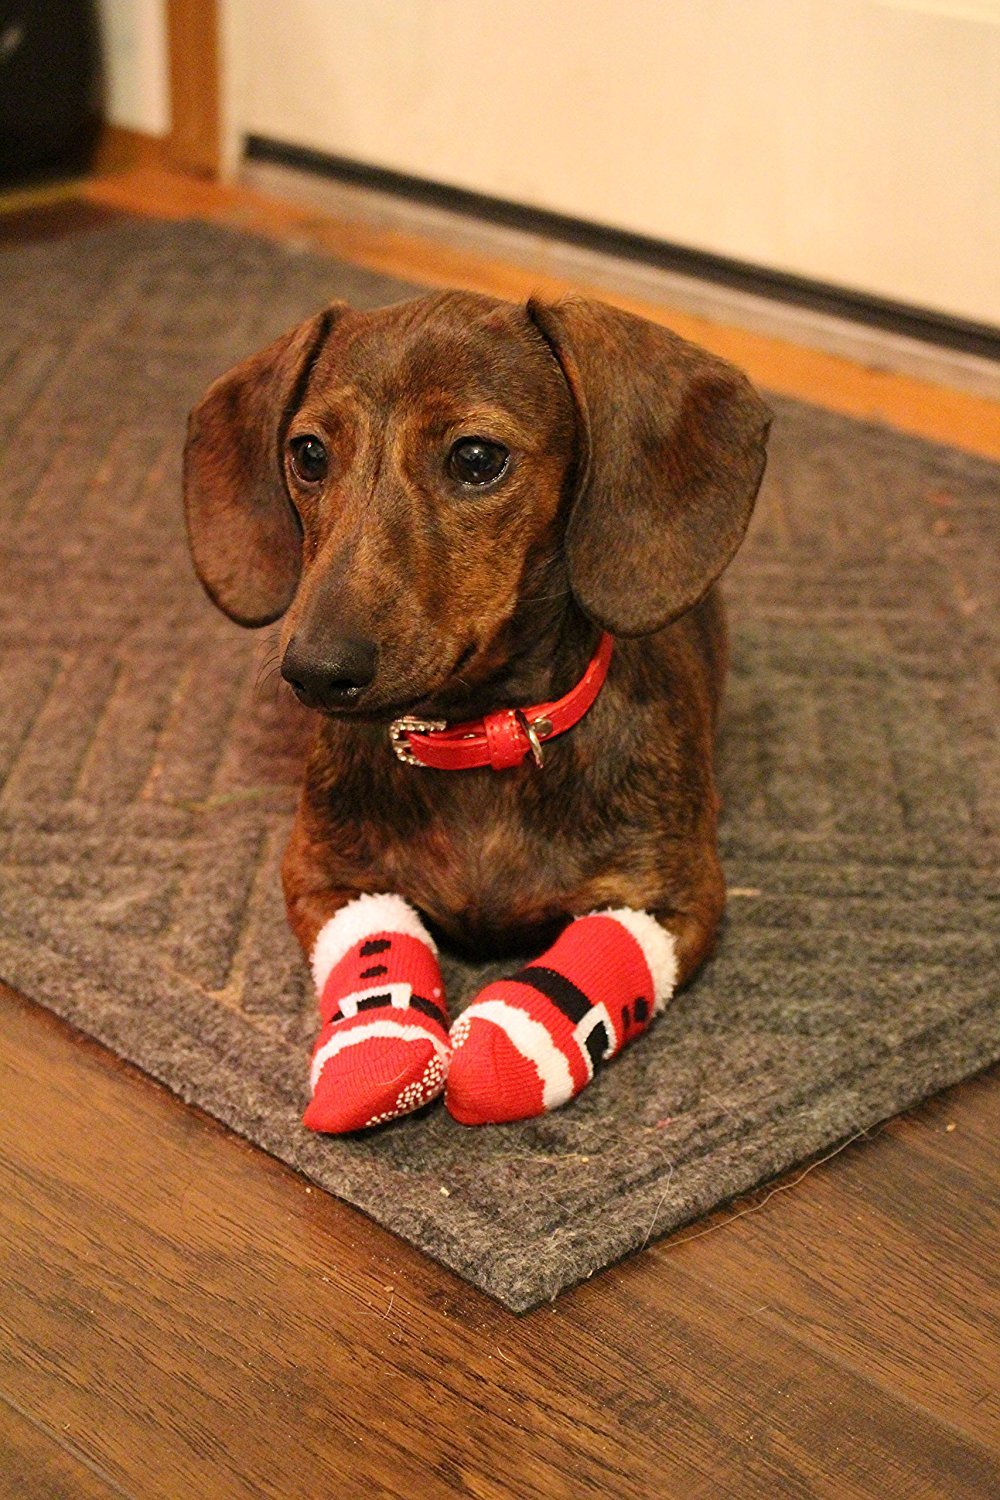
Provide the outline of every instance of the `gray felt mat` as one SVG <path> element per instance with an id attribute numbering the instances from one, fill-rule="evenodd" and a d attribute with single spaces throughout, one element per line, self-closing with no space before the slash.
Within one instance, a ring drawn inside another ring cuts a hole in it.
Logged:
<path id="1" fill-rule="evenodd" d="M 210 378 L 334 295 L 366 306 L 406 294 L 397 283 L 314 256 L 206 226 L 131 223 L 0 255 L 0 430 L 3 434 L 0 624 L 0 975 L 510 1306 L 522 1310 L 714 1206 L 1000 1056 L 995 903 L 997 781 L 995 680 L 998 468 L 979 459 L 780 400 L 768 476 L 750 538 L 730 576 L 735 655 L 720 755 L 725 798 L 723 853 L 732 895 L 719 955 L 643 1041 L 603 1073 L 576 1104 L 538 1122 L 470 1131 L 438 1109 L 357 1139 L 316 1139 L 299 1127 L 313 1017 L 305 970 L 284 924 L 277 875 L 308 723 L 264 671 L 268 640 L 236 629 L 212 609 L 191 576 L 178 507 L 184 413 Z M 467 996 L 476 976 L 455 966 L 451 991 Z"/>

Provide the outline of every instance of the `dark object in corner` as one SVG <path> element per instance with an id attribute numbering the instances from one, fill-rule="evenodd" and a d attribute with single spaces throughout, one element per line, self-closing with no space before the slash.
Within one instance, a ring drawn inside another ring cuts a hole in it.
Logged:
<path id="1" fill-rule="evenodd" d="M 0 184 L 9 185 L 33 178 L 84 169 L 93 153 L 99 122 L 100 53 L 95 9 L 90 0 L 0 0 Z"/>

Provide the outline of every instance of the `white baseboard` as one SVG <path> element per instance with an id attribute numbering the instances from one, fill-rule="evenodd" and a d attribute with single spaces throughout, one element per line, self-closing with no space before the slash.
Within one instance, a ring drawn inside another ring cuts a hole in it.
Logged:
<path id="1" fill-rule="evenodd" d="M 507 226 L 373 188 L 343 183 L 306 170 L 263 161 L 243 161 L 237 179 L 261 192 L 308 206 L 342 222 L 418 236 L 572 281 L 599 291 L 612 291 L 660 306 L 839 356 L 870 367 L 912 376 L 993 399 L 1000 399 L 1000 364 L 975 354 L 951 349 L 912 337 L 653 266 L 532 231 Z"/>

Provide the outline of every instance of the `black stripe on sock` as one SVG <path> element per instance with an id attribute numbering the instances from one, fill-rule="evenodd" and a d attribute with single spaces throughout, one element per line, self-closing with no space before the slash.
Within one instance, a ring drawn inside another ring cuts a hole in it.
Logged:
<path id="1" fill-rule="evenodd" d="M 592 1001 L 581 989 L 565 976 L 554 970 L 543 966 L 533 965 L 524 968 L 512 977 L 515 981 L 530 985 L 548 998 L 576 1025 L 592 1010 Z"/>
<path id="2" fill-rule="evenodd" d="M 411 1007 L 441 1024 L 447 1029 L 447 1017 L 443 1007 L 420 996 L 412 995 L 409 1003 Z"/>
<path id="3" fill-rule="evenodd" d="M 448 1017 L 443 1005 L 416 995 L 411 995 L 408 1006 L 440 1024 L 447 1030 L 448 1024 Z M 381 992 L 358 1000 L 356 1009 L 358 1013 L 378 1008 L 402 1008 L 392 1006 L 392 996 L 387 992 Z M 343 1011 L 339 1007 L 329 1018 L 330 1024 L 344 1019 Z"/>
<path id="4" fill-rule="evenodd" d="M 391 939 L 381 938 L 379 939 L 371 939 L 367 941 L 361 946 L 360 953 L 361 957 L 369 957 L 383 952 L 391 947 Z"/>
<path id="5" fill-rule="evenodd" d="M 586 1038 L 584 1045 L 590 1057 L 594 1072 L 603 1063 L 612 1043 L 608 1035 L 606 1024 L 602 1019 L 600 1023 L 594 1026 Z"/>
<path id="6" fill-rule="evenodd" d="M 357 1011 L 360 1012 L 370 1009 L 391 1006 L 392 1002 L 392 996 L 388 993 L 379 993 L 379 994 L 368 996 L 357 1001 Z"/>
<path id="7" fill-rule="evenodd" d="M 387 966 L 383 964 L 376 964 L 360 972 L 360 978 L 365 979 L 381 977 L 388 972 Z"/>

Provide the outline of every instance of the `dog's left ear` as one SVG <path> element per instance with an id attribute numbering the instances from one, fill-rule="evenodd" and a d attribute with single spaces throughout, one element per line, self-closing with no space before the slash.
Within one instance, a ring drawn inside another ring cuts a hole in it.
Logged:
<path id="1" fill-rule="evenodd" d="M 575 500 L 565 535 L 571 587 L 584 612 L 615 635 L 634 636 L 657 631 L 696 604 L 731 560 L 747 529 L 765 466 L 765 444 L 772 415 L 741 372 L 662 327 L 597 302 L 573 298 L 550 306 L 531 299 L 527 312 L 557 357 L 575 402 L 580 440 Z"/>

